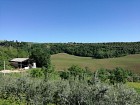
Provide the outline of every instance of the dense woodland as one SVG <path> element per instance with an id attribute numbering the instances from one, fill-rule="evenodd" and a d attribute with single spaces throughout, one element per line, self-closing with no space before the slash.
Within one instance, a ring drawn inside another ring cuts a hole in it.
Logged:
<path id="1" fill-rule="evenodd" d="M 25 50 L 26 54 L 24 54 L 24 56 L 29 56 L 31 50 L 35 47 L 41 47 L 50 49 L 50 53 L 53 54 L 62 53 L 66 53 L 74 55 L 87 57 L 102 58 L 108 58 L 124 56 L 130 54 L 136 54 L 140 53 L 140 42 L 122 42 L 104 43 L 31 43 L 27 42 L 9 41 L 2 41 L 1 43 L 0 41 L 0 46 L 2 47 L 6 47 L 10 49 L 11 48 L 16 49 L 18 53 L 16 56 L 23 56 L 23 50 L 24 52 Z M 37 45 L 39 46 L 36 46 Z"/>
<path id="2" fill-rule="evenodd" d="M 130 54 L 135 54 L 140 53 L 140 42 L 131 42 L 127 43 L 121 42 L 115 42 L 117 43 L 113 42 L 115 43 L 69 43 L 63 44 L 65 43 L 50 44 L 51 54 L 61 53 L 62 52 L 78 56 L 90 57 L 102 59 L 100 58 L 106 58 L 119 57 L 124 56 Z"/>

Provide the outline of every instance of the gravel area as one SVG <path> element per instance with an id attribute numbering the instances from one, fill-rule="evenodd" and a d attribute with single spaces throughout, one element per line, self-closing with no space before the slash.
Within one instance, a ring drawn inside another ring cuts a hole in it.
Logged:
<path id="1" fill-rule="evenodd" d="M 23 70 L 4 70 L 0 71 L 0 73 L 14 73 L 23 72 Z"/>

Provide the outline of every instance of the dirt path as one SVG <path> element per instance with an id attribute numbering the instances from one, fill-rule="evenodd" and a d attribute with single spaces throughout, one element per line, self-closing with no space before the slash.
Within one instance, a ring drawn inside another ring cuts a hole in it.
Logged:
<path id="1" fill-rule="evenodd" d="M 15 73 L 24 72 L 26 70 L 4 70 L 0 71 L 0 73 Z"/>

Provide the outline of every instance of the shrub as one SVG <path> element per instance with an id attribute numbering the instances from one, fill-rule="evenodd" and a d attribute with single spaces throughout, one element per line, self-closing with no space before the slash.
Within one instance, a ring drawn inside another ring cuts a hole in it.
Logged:
<path id="1" fill-rule="evenodd" d="M 122 84 L 112 85 L 107 84 L 98 82 L 94 84 L 89 84 L 85 81 L 73 80 L 51 80 L 45 81 L 42 78 L 34 79 L 30 77 L 11 78 L 6 76 L 2 76 L 1 78 L 0 76 L 0 99 L 4 99 L 9 100 L 9 99 L 13 102 L 15 102 L 19 104 L 24 102 L 25 104 L 30 105 L 47 105 L 51 104 L 56 105 L 139 105 L 140 103 L 140 96 L 134 89 L 126 87 L 126 86 Z"/>
<path id="2" fill-rule="evenodd" d="M 35 69 L 31 69 L 30 72 L 30 76 L 33 77 L 39 77 L 43 76 L 43 71 L 41 69 L 37 68 Z"/>
<path id="3" fill-rule="evenodd" d="M 69 72 L 65 70 L 66 71 L 61 71 L 60 74 L 61 79 L 68 79 L 69 77 Z"/>

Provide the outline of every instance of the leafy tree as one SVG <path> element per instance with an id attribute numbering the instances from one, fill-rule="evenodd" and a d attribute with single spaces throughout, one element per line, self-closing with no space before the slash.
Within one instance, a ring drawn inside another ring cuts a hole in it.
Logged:
<path id="1" fill-rule="evenodd" d="M 111 72 L 111 73 L 109 77 L 110 81 L 112 84 L 119 83 L 126 83 L 128 78 L 128 72 L 125 70 L 119 67 L 115 69 Z"/>
<path id="2" fill-rule="evenodd" d="M 80 79 L 83 77 L 84 71 L 83 69 L 76 65 L 74 65 L 69 68 L 68 69 L 68 70 L 70 74 L 70 75 L 74 77 L 75 80 L 77 76 L 78 78 L 79 76 L 79 80 Z"/>
<path id="3" fill-rule="evenodd" d="M 70 75 L 69 76 L 69 72 L 65 70 L 66 71 L 61 71 L 60 74 L 61 79 L 68 79 Z"/>
<path id="4" fill-rule="evenodd" d="M 37 67 L 41 67 L 45 77 L 45 79 L 46 81 L 48 77 L 48 73 L 51 71 L 50 67 L 51 69 L 50 55 L 50 53 L 48 48 L 45 47 L 47 46 L 41 45 L 37 44 L 39 45 L 34 45 L 32 48 L 30 58 L 31 59 L 35 62 L 36 62 L 37 66 Z"/>
<path id="5" fill-rule="evenodd" d="M 50 56 L 49 49 L 46 48 L 46 47 L 39 45 L 35 45 L 37 46 L 32 47 L 30 58 L 33 59 L 34 63 L 35 61 L 37 65 L 37 67 L 44 67 L 48 69 L 49 69 L 50 65 Z"/>
<path id="6" fill-rule="evenodd" d="M 99 71 L 98 69 L 98 78 L 103 82 L 107 82 L 109 79 L 110 72 L 109 74 L 108 70 L 104 69 L 100 69 Z"/>

